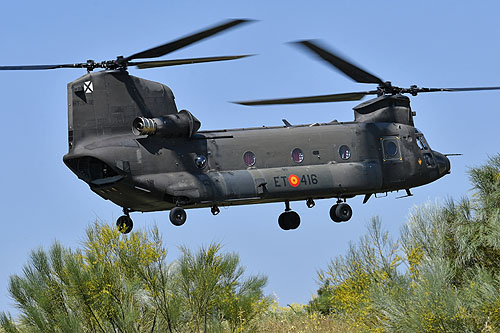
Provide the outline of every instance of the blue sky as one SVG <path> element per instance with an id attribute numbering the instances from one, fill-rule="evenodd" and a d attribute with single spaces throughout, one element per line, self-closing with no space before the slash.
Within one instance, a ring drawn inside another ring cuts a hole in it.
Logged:
<path id="1" fill-rule="evenodd" d="M 48 2 L 28 1 L 5 2 L 0 13 L 0 65 L 66 63 L 113 59 L 118 55 L 128 55 L 172 40 L 230 18 L 250 18 L 258 21 L 171 54 L 172 58 L 255 53 L 259 56 L 236 61 L 144 70 L 130 69 L 131 74 L 167 84 L 174 92 L 178 109 L 189 109 L 201 122 L 204 130 L 281 124 L 282 117 L 294 124 L 352 120 L 355 102 L 250 108 L 227 103 L 229 101 L 367 90 L 376 87 L 356 83 L 285 42 L 316 38 L 374 74 L 399 86 L 456 87 L 500 85 L 499 4 L 495 1 L 426 1 L 406 3 L 401 1 L 176 1 L 90 1 L 84 2 L 52 1 Z M 329 259 L 346 252 L 349 241 L 355 241 L 363 234 L 370 217 L 379 216 L 385 228 L 396 236 L 413 206 L 470 195 L 467 168 L 481 164 L 498 151 L 499 91 L 458 93 L 428 93 L 412 98 L 416 126 L 424 133 L 432 148 L 444 153 L 464 153 L 462 157 L 452 158 L 452 174 L 432 184 L 413 190 L 414 197 L 396 200 L 396 192 L 362 205 L 362 197 L 349 200 L 355 214 L 349 223 L 335 224 L 329 219 L 328 210 L 335 200 L 320 200 L 312 210 L 303 202 L 291 203 L 302 219 L 300 229 L 286 233 L 277 226 L 277 217 L 283 210 L 283 204 L 271 204 L 224 209 L 214 218 L 208 209 L 188 210 L 188 221 L 181 229 L 170 225 L 167 212 L 132 214 L 137 229 L 157 225 L 162 232 L 170 261 L 177 257 L 179 244 L 193 248 L 221 241 L 225 250 L 238 252 L 248 273 L 268 275 L 267 293 L 276 295 L 282 306 L 293 302 L 306 303 L 316 291 L 316 271 L 327 266 Z M 94 194 L 64 166 L 61 158 L 67 151 L 66 84 L 84 74 L 84 70 L 65 70 L 0 73 L 0 90 L 2 122 L 2 151 L 0 167 L 0 211 L 2 230 L 0 237 L 0 311 L 15 311 L 7 290 L 9 274 L 21 273 L 31 249 L 50 246 L 55 239 L 72 248 L 80 246 L 86 226 L 97 219 L 111 225 L 121 213 L 120 208 Z"/>

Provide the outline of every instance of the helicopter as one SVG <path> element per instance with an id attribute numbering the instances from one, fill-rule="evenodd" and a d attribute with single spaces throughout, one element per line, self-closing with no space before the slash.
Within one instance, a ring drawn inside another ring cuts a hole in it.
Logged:
<path id="1" fill-rule="evenodd" d="M 357 82 L 378 85 L 375 90 L 303 97 L 234 102 L 244 105 L 261 105 L 353 101 L 357 101 L 368 95 L 378 96 L 354 107 L 354 121 L 293 125 L 284 119 L 284 126 L 277 126 L 201 131 L 201 122 L 188 110 L 178 110 L 173 93 L 166 85 L 130 75 L 127 69 L 133 65 L 140 69 L 197 63 L 240 59 L 250 55 L 244 55 L 165 60 L 135 60 L 157 58 L 249 21 L 240 19 L 228 21 L 168 43 L 128 56 L 100 62 L 89 60 L 85 63 L 44 65 L 0 66 L 0 70 L 40 70 L 66 68 L 84 68 L 88 73 L 67 84 L 68 104 L 68 153 L 62 158 L 65 165 L 97 195 L 123 208 L 123 214 L 115 222 L 121 233 L 129 233 L 134 225 L 129 213 L 170 210 L 169 219 L 176 226 L 182 226 L 187 220 L 186 208 L 209 208 L 213 215 L 220 214 L 220 207 L 277 202 L 284 202 L 285 208 L 278 218 L 278 224 L 284 230 L 294 230 L 300 226 L 300 217 L 290 206 L 291 202 L 304 201 L 309 209 L 315 206 L 315 200 L 335 198 L 337 202 L 330 207 L 329 216 L 335 222 L 347 222 L 352 216 L 352 209 L 346 200 L 364 194 L 364 204 L 374 195 L 402 190 L 410 197 L 412 188 L 433 182 L 450 172 L 450 162 L 446 155 L 431 149 L 423 134 L 414 125 L 410 99 L 403 94 L 417 95 L 422 92 L 496 90 L 500 87 L 447 88 L 397 87 L 364 70 L 323 47 L 316 41 L 295 42 Z"/>

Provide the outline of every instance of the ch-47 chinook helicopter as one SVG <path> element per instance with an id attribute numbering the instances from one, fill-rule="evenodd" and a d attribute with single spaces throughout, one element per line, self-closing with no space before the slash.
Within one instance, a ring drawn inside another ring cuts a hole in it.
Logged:
<path id="1" fill-rule="evenodd" d="M 300 216 L 290 208 L 290 201 L 303 201 L 312 209 L 315 199 L 336 198 L 337 202 L 330 208 L 330 217 L 335 223 L 351 219 L 352 211 L 346 200 L 357 195 L 364 195 L 364 203 L 374 194 L 402 190 L 411 195 L 410 188 L 430 183 L 450 172 L 450 162 L 446 156 L 430 149 L 422 133 L 415 128 L 409 99 L 401 94 L 440 91 L 494 90 L 500 87 L 453 88 L 398 88 L 363 70 L 318 46 L 314 41 L 298 42 L 358 82 L 378 84 L 378 89 L 369 91 L 296 98 L 240 102 L 247 105 L 345 101 L 359 100 L 368 94 L 379 96 L 354 107 L 355 120 L 351 122 L 336 122 L 293 126 L 286 121 L 284 126 L 200 131 L 201 122 L 188 110 L 178 111 L 172 92 L 167 86 L 130 75 L 126 67 L 149 68 L 194 63 L 237 59 L 245 56 L 234 56 L 133 62 L 137 59 L 157 58 L 242 23 L 247 20 L 232 20 L 211 28 L 142 52 L 108 61 L 52 65 L 1 66 L 0 70 L 38 70 L 64 68 L 86 68 L 88 73 L 68 84 L 68 134 L 69 150 L 63 159 L 64 163 L 98 195 L 122 207 L 125 214 L 117 219 L 117 226 L 124 233 L 131 232 L 133 225 L 129 213 L 170 210 L 170 221 L 179 227 L 187 219 L 186 208 L 210 207 L 213 215 L 218 215 L 220 206 L 240 205 L 275 202 L 285 202 L 285 210 L 278 218 L 279 227 L 286 230 L 296 229 L 300 223 Z M 97 67 L 104 70 L 93 72 Z"/>

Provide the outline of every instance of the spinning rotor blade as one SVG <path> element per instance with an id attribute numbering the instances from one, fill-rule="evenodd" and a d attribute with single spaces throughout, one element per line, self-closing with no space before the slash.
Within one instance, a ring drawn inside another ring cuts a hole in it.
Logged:
<path id="1" fill-rule="evenodd" d="M 377 91 L 367 91 L 365 92 L 359 92 L 347 93 L 333 94 L 301 97 L 261 100 L 248 101 L 232 102 L 234 103 L 248 106 L 265 105 L 288 104 L 311 103 L 335 102 L 346 101 L 356 101 L 362 99 L 364 96 L 372 94 L 377 94 Z"/>
<path id="2" fill-rule="evenodd" d="M 479 91 L 496 90 L 500 90 L 500 87 L 466 87 L 462 88 L 417 88 L 417 93 L 426 92 L 455 92 L 474 91 Z M 404 92 L 412 93 L 412 88 L 408 88 L 410 89 L 404 89 L 403 93 Z"/>
<path id="3" fill-rule="evenodd" d="M 327 62 L 335 67 L 346 75 L 351 78 L 355 81 L 361 83 L 373 83 L 378 84 L 382 86 L 385 85 L 384 81 L 378 77 L 358 67 L 342 58 L 330 51 L 326 51 L 325 48 L 319 46 L 317 41 L 306 40 L 302 41 L 294 42 L 291 44 L 300 45 L 306 48 Z"/>
<path id="4" fill-rule="evenodd" d="M 494 90 L 500 90 L 500 87 L 475 87 L 453 88 L 430 88 L 420 87 L 413 85 L 408 88 L 404 88 L 393 86 L 389 81 L 385 82 L 380 78 L 358 67 L 330 51 L 320 46 L 317 41 L 305 40 L 292 43 L 298 45 L 307 49 L 342 72 L 355 81 L 361 83 L 373 83 L 378 84 L 377 90 L 368 91 L 312 96 L 289 98 L 258 100 L 235 102 L 234 103 L 248 106 L 286 104 L 311 103 L 336 102 L 343 101 L 356 101 L 361 99 L 367 95 L 375 95 L 380 96 L 402 94 L 408 93 L 414 96 L 424 92 L 458 92 L 471 91 Z"/>
<path id="5" fill-rule="evenodd" d="M 162 56 L 194 43 L 228 29 L 243 23 L 251 22 L 250 20 L 240 19 L 235 20 L 231 20 L 227 22 L 202 31 L 179 39 L 144 51 L 137 53 L 123 59 L 122 61 L 125 62 L 136 59 L 155 58 Z"/>
<path id="6" fill-rule="evenodd" d="M 361 99 L 367 95 L 381 95 L 381 90 L 376 90 L 372 91 L 347 93 L 323 95 L 302 97 L 260 100 L 233 102 L 234 103 L 248 106 L 267 105 L 288 104 L 311 103 L 336 102 L 347 101 L 356 101 Z M 419 93 L 428 92 L 454 92 L 475 91 L 496 90 L 500 90 L 500 87 L 476 87 L 454 88 L 420 88 L 415 86 L 410 88 L 403 88 L 393 87 L 393 94 L 409 93 L 415 96 Z"/>
<path id="7" fill-rule="evenodd" d="M 254 55 L 238 55 L 236 56 L 224 56 L 210 57 L 196 58 L 182 59 L 178 59 L 159 61 L 153 61 L 137 62 L 129 63 L 130 66 L 135 66 L 141 69 L 154 68 L 158 67 L 171 66 L 200 63 L 221 61 L 232 60 L 238 59 L 246 57 L 253 56 Z"/>
<path id="8" fill-rule="evenodd" d="M 45 65 L 29 65 L 7 66 L 0 66 L 0 70 L 44 70 L 48 69 L 69 68 L 85 68 L 87 67 L 87 63 L 81 63 L 79 64 L 67 64 Z"/>
<path id="9" fill-rule="evenodd" d="M 136 66 L 140 68 L 149 68 L 197 63 L 230 60 L 246 57 L 247 55 L 183 59 L 159 61 L 146 61 L 133 63 L 129 60 L 151 58 L 157 58 L 204 39 L 231 28 L 244 23 L 250 22 L 252 20 L 238 19 L 236 20 L 230 20 L 213 27 L 156 47 L 137 53 L 125 58 L 120 56 L 113 60 L 109 60 L 100 62 L 96 62 L 93 60 L 89 60 L 85 63 L 45 65 L 27 65 L 5 66 L 0 66 L 0 70 L 40 70 L 64 68 L 85 68 L 89 72 L 97 68 L 101 68 L 115 70 L 126 70 L 128 66 Z"/>

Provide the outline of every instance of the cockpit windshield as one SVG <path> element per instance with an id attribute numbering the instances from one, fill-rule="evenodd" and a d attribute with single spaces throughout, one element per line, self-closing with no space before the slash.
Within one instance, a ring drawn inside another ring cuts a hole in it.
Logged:
<path id="1" fill-rule="evenodd" d="M 417 129 L 415 129 L 416 141 L 417 139 L 417 144 L 421 150 L 430 150 L 429 146 L 422 132 L 421 132 Z"/>

